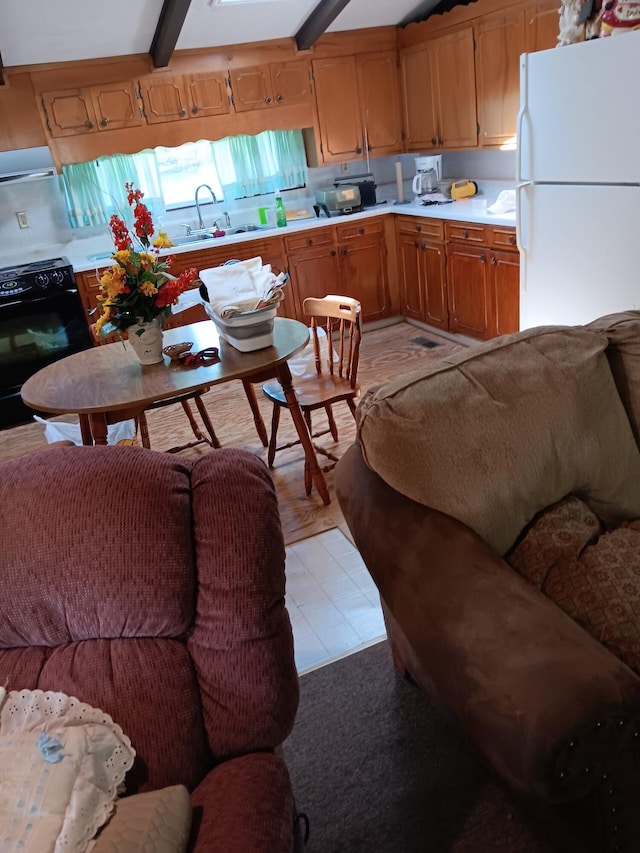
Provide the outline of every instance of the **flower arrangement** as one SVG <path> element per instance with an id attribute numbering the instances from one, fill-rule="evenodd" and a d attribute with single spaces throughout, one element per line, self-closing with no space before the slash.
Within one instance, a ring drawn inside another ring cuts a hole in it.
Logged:
<path id="1" fill-rule="evenodd" d="M 116 250 L 112 256 L 115 263 L 103 272 L 100 280 L 101 294 L 98 300 L 98 307 L 102 312 L 93 327 L 95 338 L 115 332 L 121 332 L 136 324 L 147 323 L 158 318 L 161 324 L 171 313 L 171 306 L 177 304 L 179 296 L 198 278 L 198 271 L 194 268 L 187 269 L 177 277 L 168 272 L 175 258 L 170 255 L 160 258 L 159 251 L 173 245 L 162 230 L 153 242 L 154 228 L 152 217 L 146 205 L 142 203 L 143 193 L 130 182 L 125 184 L 128 204 L 134 210 L 133 237 L 122 218 L 116 215 L 112 216 L 109 224 Z"/>

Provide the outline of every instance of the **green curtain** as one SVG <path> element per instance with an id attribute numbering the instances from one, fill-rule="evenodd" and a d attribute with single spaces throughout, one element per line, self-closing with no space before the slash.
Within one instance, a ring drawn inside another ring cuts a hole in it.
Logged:
<path id="1" fill-rule="evenodd" d="M 157 231 L 160 219 L 165 212 L 158 167 L 154 151 L 149 149 L 136 154 L 104 156 L 89 162 L 63 166 L 63 175 L 69 218 L 73 228 L 107 225 L 112 214 L 117 213 L 130 224 L 132 216 L 126 200 L 125 183 L 131 181 L 145 193 L 144 200 L 152 214 Z M 302 186 L 307 182 L 307 168 L 302 131 L 266 131 L 255 136 L 242 135 L 230 137 L 210 143 L 214 165 L 217 171 L 225 199 L 229 200 L 270 193 L 283 189 Z"/>
<path id="2" fill-rule="evenodd" d="M 230 137 L 211 143 L 214 161 L 226 199 L 235 199 L 270 193 L 283 189 L 302 186 L 307 182 L 307 167 L 302 132 L 298 130 L 286 131 L 265 131 L 255 136 L 242 135 Z"/>
<path id="3" fill-rule="evenodd" d="M 144 199 L 156 223 L 165 210 L 154 152 L 150 149 L 132 155 L 121 154 L 106 156 L 84 163 L 63 166 L 63 177 L 69 218 L 73 228 L 107 225 L 112 214 L 117 214 L 130 224 L 132 220 L 132 212 L 127 202 L 125 183 L 132 182 L 145 193 Z"/>

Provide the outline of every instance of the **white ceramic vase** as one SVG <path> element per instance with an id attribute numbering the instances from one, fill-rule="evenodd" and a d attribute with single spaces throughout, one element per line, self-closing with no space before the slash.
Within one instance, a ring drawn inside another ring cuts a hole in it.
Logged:
<path id="1" fill-rule="evenodd" d="M 139 317 L 138 322 L 128 328 L 128 337 L 129 343 L 141 364 L 146 365 L 158 363 L 163 361 L 163 355 L 162 351 L 163 343 L 163 336 L 161 324 L 158 318 L 152 320 L 148 322 L 143 322 Z"/>

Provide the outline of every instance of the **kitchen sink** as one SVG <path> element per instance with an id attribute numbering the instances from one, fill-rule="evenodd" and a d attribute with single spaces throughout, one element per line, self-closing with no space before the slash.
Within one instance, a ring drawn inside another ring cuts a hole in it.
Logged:
<path id="1" fill-rule="evenodd" d="M 203 234 L 194 234 L 175 237 L 170 239 L 174 246 L 181 246 L 200 242 L 204 240 L 208 240 L 213 239 L 213 233 L 205 233 Z"/>
<path id="2" fill-rule="evenodd" d="M 240 225 L 225 230 L 227 235 L 233 235 L 243 233 L 258 231 L 269 230 L 270 226 L 264 225 L 258 225 L 251 223 Z"/>

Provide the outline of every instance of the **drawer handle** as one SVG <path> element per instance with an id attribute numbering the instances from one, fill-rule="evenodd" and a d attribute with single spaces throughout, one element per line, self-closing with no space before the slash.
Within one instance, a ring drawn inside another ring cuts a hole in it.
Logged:
<path id="1" fill-rule="evenodd" d="M 467 230 L 463 231 L 463 235 L 462 235 L 464 239 L 468 239 L 469 238 L 469 234 Z"/>
<path id="2" fill-rule="evenodd" d="M 416 224 L 416 230 L 419 232 L 421 232 L 422 228 L 422 226 L 418 224 L 417 226 Z"/>
<path id="3" fill-rule="evenodd" d="M 365 229 L 366 228 L 363 227 L 359 228 L 359 233 L 360 235 L 364 235 L 365 233 Z"/>
<path id="4" fill-rule="evenodd" d="M 308 246 L 312 246 L 313 244 L 313 239 L 311 238 L 307 238 L 307 244 Z"/>
<path id="5" fill-rule="evenodd" d="M 511 235 L 510 235 L 508 239 L 509 244 L 511 245 L 515 245 L 516 241 L 516 240 L 515 236 Z"/>

